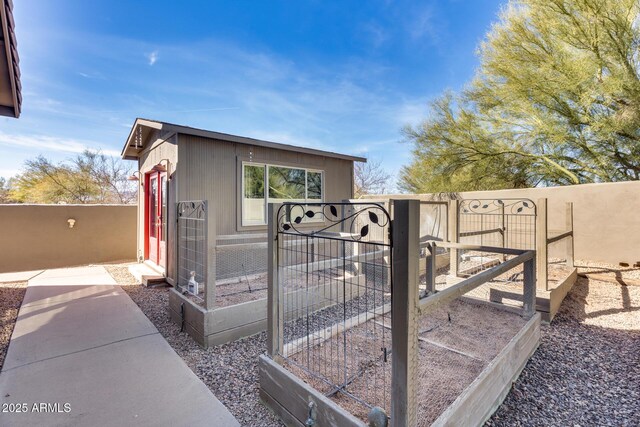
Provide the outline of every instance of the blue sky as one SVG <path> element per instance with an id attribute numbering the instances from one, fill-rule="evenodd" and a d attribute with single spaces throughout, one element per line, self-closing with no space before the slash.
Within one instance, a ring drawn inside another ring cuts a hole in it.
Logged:
<path id="1" fill-rule="evenodd" d="M 475 51 L 505 1 L 490 0 L 356 1 L 217 1 L 24 0 L 13 1 L 23 86 L 23 111 L 20 119 L 0 118 L 0 176 L 8 177 L 20 171 L 25 160 L 41 154 L 59 162 L 86 148 L 99 149 L 108 154 L 118 155 L 135 117 L 145 117 L 229 133 L 359 155 L 382 161 L 385 168 L 394 175 L 410 158 L 410 146 L 402 141 L 401 128 L 406 124 L 416 124 L 426 117 L 428 102 L 447 89 L 459 89 L 471 78 L 478 63 Z"/>

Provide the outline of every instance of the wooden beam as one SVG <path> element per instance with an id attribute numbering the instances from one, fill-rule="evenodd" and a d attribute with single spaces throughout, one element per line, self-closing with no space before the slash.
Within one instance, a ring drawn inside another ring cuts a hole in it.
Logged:
<path id="1" fill-rule="evenodd" d="M 423 315 L 443 304 L 445 304 L 470 291 L 488 282 L 494 278 L 508 271 L 524 262 L 534 258 L 536 252 L 528 251 L 516 257 L 504 262 L 497 266 L 466 279 L 457 284 L 447 288 L 429 297 L 420 300 L 419 306 L 420 314 Z"/>
<path id="2" fill-rule="evenodd" d="M 428 248 L 430 253 L 426 257 L 425 261 L 426 265 L 425 277 L 426 285 L 426 292 L 428 296 L 436 291 L 436 288 L 437 258 L 436 247 L 431 245 Z"/>
<path id="3" fill-rule="evenodd" d="M 438 241 L 428 241 L 421 244 L 420 247 L 425 247 L 429 244 L 445 248 L 453 248 L 457 249 L 470 250 L 482 252 L 488 252 L 504 254 L 515 255 L 520 255 L 527 252 L 527 250 L 507 248 L 504 248 L 493 246 L 476 245 Z"/>
<path id="4" fill-rule="evenodd" d="M 524 284 L 523 297 L 523 312 L 524 316 L 529 317 L 533 316 L 536 311 L 536 260 L 534 255 L 534 257 L 524 262 L 523 271 L 523 280 Z"/>
<path id="5" fill-rule="evenodd" d="M 268 284 L 267 309 L 267 354 L 273 358 L 281 354 L 283 346 L 283 337 L 282 333 L 283 325 L 283 312 L 280 308 L 283 292 L 279 282 L 279 265 L 280 253 L 278 237 L 278 211 L 281 205 L 279 204 L 269 203 L 268 208 Z"/>
<path id="6" fill-rule="evenodd" d="M 571 230 L 571 237 L 566 243 L 566 265 L 570 268 L 574 268 L 575 265 L 574 260 L 574 249 L 575 241 L 573 218 L 573 202 L 566 202 L 566 224 L 567 230 Z"/>
<path id="7" fill-rule="evenodd" d="M 573 232 L 571 230 L 559 234 L 552 237 L 547 238 L 547 244 L 551 244 L 560 240 L 573 236 Z"/>
<path id="8" fill-rule="evenodd" d="M 458 200 L 450 200 L 448 206 L 448 241 L 451 243 L 459 243 L 459 238 L 458 234 L 459 226 L 459 204 Z M 450 253 L 450 274 L 457 278 L 459 265 L 459 257 L 458 250 L 451 246 Z"/>
<path id="9" fill-rule="evenodd" d="M 540 198 L 537 203 L 536 228 L 536 256 L 537 288 L 541 290 L 548 291 L 548 262 L 547 231 L 548 227 L 547 210 L 547 198 Z"/>
<path id="10" fill-rule="evenodd" d="M 467 232 L 463 232 L 458 235 L 461 237 L 469 237 L 473 236 L 489 234 L 498 233 L 502 234 L 504 233 L 504 229 L 499 227 L 500 228 L 497 228 L 486 230 L 471 231 Z"/>
<path id="11" fill-rule="evenodd" d="M 312 272 L 320 270 L 336 268 L 341 267 L 346 264 L 353 262 L 353 263 L 366 262 L 374 257 L 385 257 L 390 254 L 389 249 L 385 247 L 385 250 L 356 254 L 342 258 L 333 258 L 326 260 L 285 266 L 281 267 L 288 270 Z"/>
<path id="12" fill-rule="evenodd" d="M 392 260 L 392 359 L 391 426 L 415 426 L 417 421 L 417 356 L 418 340 L 417 311 L 418 293 L 420 205 L 418 200 L 393 200 L 394 218 L 392 226 L 393 255 Z"/>
<path id="13" fill-rule="evenodd" d="M 206 232 L 204 245 L 206 249 L 206 256 L 205 275 L 206 279 L 205 290 L 205 308 L 208 310 L 213 309 L 215 305 L 216 295 L 216 280 L 217 258 L 215 248 L 216 235 L 217 231 L 215 221 L 210 219 L 209 203 L 205 200 L 203 202 L 205 206 L 205 228 Z"/>
<path id="14" fill-rule="evenodd" d="M 285 419 L 292 417 L 301 424 L 294 422 L 293 425 L 305 425 L 309 414 L 308 406 L 310 401 L 315 404 L 316 414 L 315 425 L 330 427 L 363 427 L 364 423 L 324 395 L 266 356 L 262 354 L 258 360 L 258 366 L 261 394 L 266 393 L 271 397 L 265 400 L 269 403 L 277 402 L 278 406 L 271 406 L 277 414 Z M 281 408 L 285 409 L 286 413 L 281 413 Z"/>

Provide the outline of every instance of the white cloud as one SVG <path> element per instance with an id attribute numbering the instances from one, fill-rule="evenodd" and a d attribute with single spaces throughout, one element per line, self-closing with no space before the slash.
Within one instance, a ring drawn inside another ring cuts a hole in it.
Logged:
<path id="1" fill-rule="evenodd" d="M 413 40 L 418 41 L 427 41 L 431 43 L 437 44 L 441 38 L 440 34 L 443 30 L 444 23 L 439 15 L 437 17 L 437 11 L 430 5 L 420 10 L 416 10 L 411 16 L 408 27 L 408 31 Z"/>
<path id="2" fill-rule="evenodd" d="M 0 145 L 8 146 L 21 147 L 39 150 L 44 150 L 46 155 L 47 152 L 57 152 L 80 153 L 88 149 L 94 151 L 99 144 L 94 142 L 39 135 L 12 135 L 0 132 Z M 107 149 L 102 149 L 101 152 L 106 155 L 113 156 L 121 156 L 119 151 Z"/>
<path id="3" fill-rule="evenodd" d="M 146 55 L 149 65 L 152 66 L 157 62 L 158 58 L 158 50 L 154 50 L 154 51 Z"/>
<path id="4" fill-rule="evenodd" d="M 10 168 L 0 168 L 0 177 L 7 179 L 8 179 L 20 173 L 20 169 Z"/>

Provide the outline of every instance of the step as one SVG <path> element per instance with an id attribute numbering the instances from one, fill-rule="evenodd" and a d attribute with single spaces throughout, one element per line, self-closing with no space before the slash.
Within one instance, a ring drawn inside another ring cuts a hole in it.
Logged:
<path id="1" fill-rule="evenodd" d="M 169 286 L 164 276 L 156 275 L 142 275 L 141 280 L 143 286 L 148 287 L 164 287 Z"/>

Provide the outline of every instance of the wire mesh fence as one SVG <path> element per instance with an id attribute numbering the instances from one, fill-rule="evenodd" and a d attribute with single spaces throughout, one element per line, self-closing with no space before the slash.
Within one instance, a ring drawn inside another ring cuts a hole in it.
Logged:
<path id="1" fill-rule="evenodd" d="M 468 244 L 526 250 L 536 250 L 536 204 L 528 199 L 471 199 L 459 201 L 458 212 L 458 242 Z M 476 251 L 464 250 L 458 250 L 459 264 L 458 272 L 462 277 L 480 272 L 495 265 L 499 259 L 506 260 L 506 257 L 493 255 L 487 256 Z"/>
<path id="2" fill-rule="evenodd" d="M 284 204 L 278 213 L 278 282 L 281 289 L 277 306 L 281 309 L 283 346 L 280 355 L 284 358 L 289 369 L 327 396 L 335 397 L 349 412 L 365 417 L 371 407 L 378 406 L 390 412 L 391 358 L 391 244 L 389 236 L 390 217 L 383 205 L 371 203 L 339 203 L 335 204 Z"/>
<path id="3" fill-rule="evenodd" d="M 228 236 L 223 239 L 217 239 L 216 244 L 216 280 L 224 282 L 234 278 L 244 278 L 255 275 L 266 274 L 267 270 L 267 247 L 266 234 L 246 234 L 248 235 L 236 234 L 238 235 Z"/>
<path id="4" fill-rule="evenodd" d="M 182 292 L 190 295 L 198 302 L 204 302 L 205 288 L 207 280 L 207 201 L 184 201 L 177 203 L 177 216 L 178 220 L 177 235 L 178 248 L 177 252 L 177 288 Z"/>

